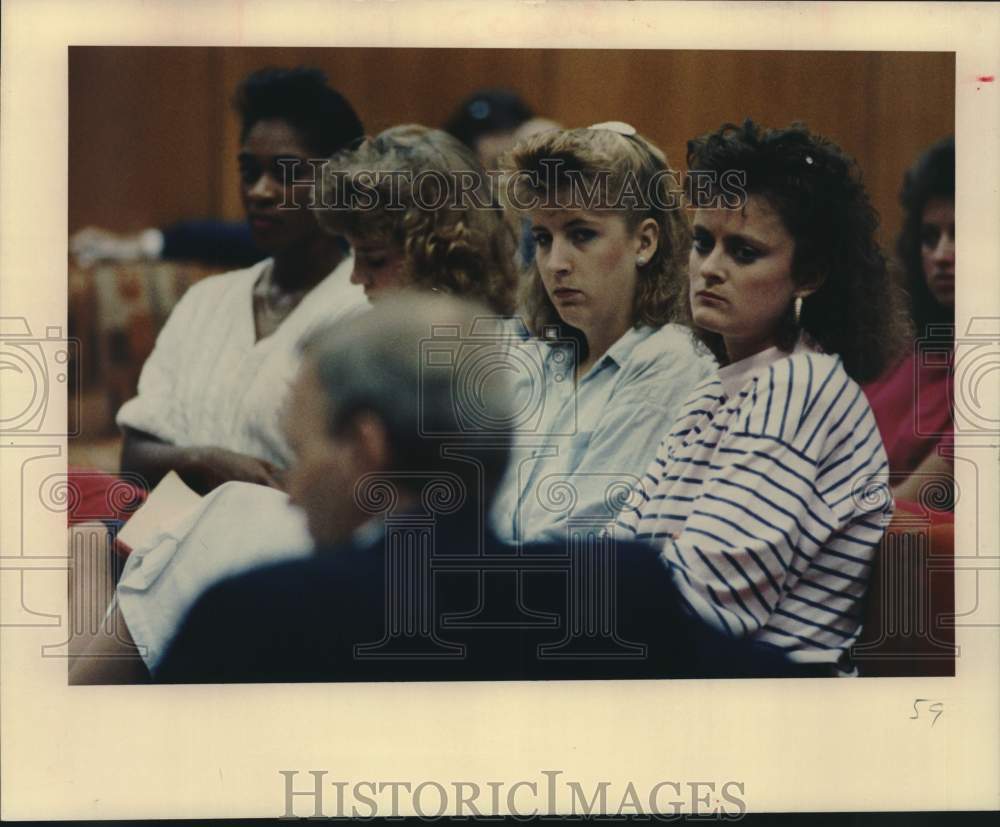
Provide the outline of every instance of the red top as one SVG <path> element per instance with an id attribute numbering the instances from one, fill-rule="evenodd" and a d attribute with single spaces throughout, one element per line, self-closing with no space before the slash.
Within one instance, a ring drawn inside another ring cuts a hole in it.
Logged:
<path id="1" fill-rule="evenodd" d="M 923 340 L 913 345 L 909 355 L 878 379 L 864 386 L 876 419 L 889 461 L 890 471 L 894 474 L 910 474 L 940 444 L 951 444 L 953 440 L 953 427 L 951 397 L 953 344 L 950 340 L 939 342 Z"/>

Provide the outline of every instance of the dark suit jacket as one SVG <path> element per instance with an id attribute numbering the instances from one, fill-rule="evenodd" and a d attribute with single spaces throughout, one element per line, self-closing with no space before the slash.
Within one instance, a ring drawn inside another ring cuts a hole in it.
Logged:
<path id="1" fill-rule="evenodd" d="M 208 591 L 194 606 L 153 677 L 161 682 L 426 681 L 800 676 L 822 674 L 822 669 L 794 667 L 772 650 L 722 636 L 685 611 L 656 549 L 636 543 L 618 544 L 609 553 L 587 552 L 552 544 L 526 546 L 519 553 L 490 537 L 480 544 L 474 522 L 457 518 L 435 527 L 432 540 L 424 544 L 399 539 L 387 544 L 383 535 L 374 542 L 318 550 L 314 558 L 264 567 L 222 582 Z"/>

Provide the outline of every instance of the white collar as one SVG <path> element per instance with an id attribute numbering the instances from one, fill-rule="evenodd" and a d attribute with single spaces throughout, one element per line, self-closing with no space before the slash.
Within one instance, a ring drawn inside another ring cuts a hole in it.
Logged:
<path id="1" fill-rule="evenodd" d="M 724 394 L 728 397 L 733 397 L 749 384 L 753 377 L 759 374 L 776 362 L 797 353 L 806 352 L 815 352 L 814 348 L 810 346 L 800 338 L 791 352 L 783 350 L 777 347 L 772 347 L 720 368 L 718 372 L 718 377 L 723 387 Z"/>

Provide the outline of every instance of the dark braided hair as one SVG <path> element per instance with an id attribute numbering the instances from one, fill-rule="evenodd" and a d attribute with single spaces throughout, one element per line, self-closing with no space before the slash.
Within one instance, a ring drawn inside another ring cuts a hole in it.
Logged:
<path id="1" fill-rule="evenodd" d="M 745 176 L 743 188 L 747 196 L 760 196 L 775 210 L 795 243 L 791 276 L 796 285 L 821 284 L 804 302 L 798 328 L 791 307 L 779 324 L 777 345 L 791 351 L 801 328 L 824 352 L 840 355 L 847 373 L 859 383 L 876 378 L 891 362 L 908 340 L 908 326 L 900 289 L 891 278 L 876 239 L 878 217 L 869 199 L 856 164 L 833 142 L 796 123 L 785 129 L 764 129 L 748 118 L 742 125 L 725 124 L 717 131 L 688 141 L 688 169 L 698 175 L 711 172 L 718 183 L 737 171 Z M 689 300 L 677 303 L 681 318 L 724 364 L 727 360 L 721 335 L 694 326 Z M 717 183 L 708 188 L 715 207 L 730 194 Z"/>

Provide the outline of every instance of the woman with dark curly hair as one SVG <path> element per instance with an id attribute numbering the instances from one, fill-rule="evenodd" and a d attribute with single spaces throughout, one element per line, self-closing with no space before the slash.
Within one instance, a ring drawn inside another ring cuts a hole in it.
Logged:
<path id="1" fill-rule="evenodd" d="M 494 507 L 494 527 L 504 540 L 563 539 L 568 517 L 611 520 L 615 512 L 609 492 L 630 488 L 673 421 L 686 394 L 713 371 L 712 360 L 698 354 L 684 328 L 669 322 L 678 292 L 690 238 L 677 179 L 662 152 L 625 123 L 607 123 L 584 129 L 546 131 L 525 139 L 503 160 L 504 196 L 516 213 L 527 215 L 537 252 L 522 277 L 521 309 L 541 360 L 534 383 L 522 374 L 522 398 L 544 400 L 538 419 L 519 429 L 521 440 L 548 446 L 511 465 Z"/>
<path id="2" fill-rule="evenodd" d="M 748 119 L 742 126 L 729 125 L 688 143 L 689 170 L 708 184 L 699 188 L 688 271 L 688 299 L 681 311 L 697 337 L 715 353 L 722 366 L 715 377 L 695 389 L 616 526 L 658 545 L 691 609 L 730 634 L 777 647 L 795 661 L 837 664 L 847 672 L 847 651 L 860 630 L 860 604 L 869 580 L 872 556 L 891 515 L 892 501 L 885 487 L 887 461 L 874 418 L 858 382 L 879 375 L 903 337 L 904 319 L 874 233 L 878 222 L 854 163 L 834 144 L 800 126 L 767 131 Z"/>
<path id="3" fill-rule="evenodd" d="M 919 501 L 922 487 L 939 492 L 942 479 L 951 487 L 952 462 L 938 451 L 950 443 L 953 426 L 950 393 L 952 379 L 950 354 L 954 343 L 955 237 L 954 205 L 955 185 L 955 142 L 951 136 L 929 147 L 906 173 L 900 197 L 905 213 L 903 228 L 897 242 L 897 255 L 903 266 L 916 337 L 903 359 L 878 379 L 865 387 L 885 444 L 897 499 Z M 942 359 L 919 358 L 921 351 L 947 356 Z"/>
<path id="4" fill-rule="evenodd" d="M 416 125 L 391 127 L 356 148 L 333 156 L 325 171 L 323 204 L 332 208 L 319 212 L 320 223 L 331 233 L 346 237 L 355 252 L 355 262 L 351 282 L 362 285 L 371 302 L 387 291 L 415 287 L 480 299 L 501 315 L 513 312 L 515 283 L 513 238 L 491 196 L 488 176 L 468 148 L 446 132 Z"/>

